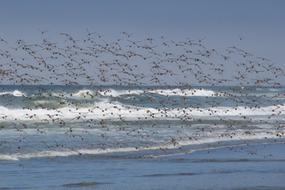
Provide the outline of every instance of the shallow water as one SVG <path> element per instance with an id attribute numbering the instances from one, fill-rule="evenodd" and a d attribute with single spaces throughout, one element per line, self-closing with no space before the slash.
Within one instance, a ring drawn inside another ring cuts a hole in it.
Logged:
<path id="1" fill-rule="evenodd" d="M 125 87 L 56 86 L 0 86 L 0 189 L 187 189 L 281 189 L 285 187 L 284 180 L 284 147 L 285 107 L 285 88 L 229 87 Z"/>
<path id="2" fill-rule="evenodd" d="M 280 138 L 284 137 L 285 88 L 235 87 L 123 87 L 109 86 L 105 87 L 77 86 L 0 86 L 0 160 L 12 160 L 27 159 L 37 157 L 45 157 L 68 156 L 86 154 L 101 154 L 113 152 L 122 152 L 174 148 L 185 145 L 200 144 L 221 141 L 244 140 L 271 138 Z"/>
<path id="3" fill-rule="evenodd" d="M 253 189 L 257 190 L 265 189 L 276 190 L 285 188 L 285 162 L 284 141 L 277 144 L 263 144 L 260 142 L 252 142 L 247 145 L 239 146 L 235 146 L 196 151 L 192 153 L 179 152 L 156 157 L 147 157 L 145 153 L 143 157 L 130 157 L 127 155 L 91 156 L 80 156 L 49 158 L 41 158 L 16 161 L 0 161 L 0 189 L 108 189 L 192 189 L 196 190 L 205 189 Z"/>

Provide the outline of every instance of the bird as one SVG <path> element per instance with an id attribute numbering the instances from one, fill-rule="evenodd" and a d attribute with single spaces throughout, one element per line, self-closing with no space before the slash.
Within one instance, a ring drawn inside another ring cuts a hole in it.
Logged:
<path id="1" fill-rule="evenodd" d="M 108 149 L 109 146 L 119 148 L 135 144 L 135 150 L 149 148 L 159 142 L 159 150 L 169 147 L 179 147 L 186 141 L 192 143 L 204 141 L 211 137 L 221 141 L 225 140 L 252 137 L 258 134 L 258 130 L 248 128 L 256 122 L 263 128 L 272 120 L 277 119 L 275 124 L 279 129 L 268 131 L 268 137 L 284 138 L 284 126 L 278 118 L 285 114 L 282 99 L 285 95 L 282 89 L 282 82 L 285 76 L 284 68 L 269 59 L 258 56 L 237 46 L 230 46 L 221 51 L 212 47 L 208 47 L 204 39 L 193 39 L 175 40 L 162 36 L 158 38 L 153 37 L 137 38 L 134 33 L 122 32 L 114 39 L 109 39 L 98 33 L 87 30 L 85 35 L 78 38 L 66 32 L 59 33 L 57 38 L 52 40 L 48 37 L 49 31 L 40 31 L 41 39 L 37 42 L 30 42 L 25 39 L 18 39 L 13 43 L 0 37 L 0 76 L 1 84 L 12 84 L 22 87 L 27 93 L 14 90 L 0 89 L 0 104 L 6 108 L 0 109 L 1 121 L 12 121 L 15 130 L 20 134 L 15 143 L 16 151 L 24 151 L 28 128 L 32 128 L 42 139 L 39 144 L 53 150 L 69 149 L 82 155 L 80 151 L 75 151 L 73 145 L 77 147 Z M 64 136 L 62 140 L 58 139 L 51 143 L 47 142 L 49 131 L 56 128 L 59 134 Z M 255 112 L 263 114 L 262 109 L 267 109 L 267 118 L 260 121 L 250 114 Z M 19 115 L 12 114 L 10 109 L 18 105 Z M 0 150 L 3 143 L 0 139 Z M 271 93 L 263 93 L 266 89 Z M 6 128 L 0 126 L 0 131 Z"/>

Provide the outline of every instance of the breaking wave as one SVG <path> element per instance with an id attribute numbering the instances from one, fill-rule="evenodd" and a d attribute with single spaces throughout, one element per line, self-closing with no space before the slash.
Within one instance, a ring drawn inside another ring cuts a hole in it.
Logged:
<path id="1" fill-rule="evenodd" d="M 173 89 L 155 89 L 133 90 L 121 90 L 113 89 L 109 88 L 111 89 L 96 89 L 98 90 L 90 89 L 85 89 L 79 90 L 76 92 L 66 94 L 65 92 L 60 93 L 42 93 L 42 95 L 49 96 L 63 97 L 64 96 L 70 97 L 70 96 L 87 98 L 85 97 L 104 96 L 117 97 L 125 95 L 141 95 L 145 93 L 160 94 L 158 95 L 169 96 L 218 96 L 225 95 L 222 93 L 214 92 L 213 90 L 201 89 L 181 89 L 177 88 Z M 28 96 L 23 92 L 19 90 L 15 90 L 13 91 L 8 91 L 0 92 L 0 96 L 9 95 L 11 95 L 17 97 Z M 41 93 L 36 94 L 41 96 Z M 29 96 L 34 96 L 33 94 Z"/>
<path id="2" fill-rule="evenodd" d="M 128 106 L 117 103 L 103 102 L 99 102 L 95 105 L 90 107 L 82 108 L 77 108 L 73 106 L 69 107 L 65 107 L 57 109 L 11 109 L 1 106 L 0 111 L 1 120 L 49 120 L 54 118 L 63 119 L 110 119 L 118 119 L 122 118 L 131 120 L 158 119 L 179 119 L 189 117 L 189 118 L 200 117 L 216 117 L 229 116 L 234 117 L 257 116 L 281 116 L 285 114 L 285 105 L 270 106 L 257 108 L 242 107 L 238 106 L 229 108 L 229 107 L 198 108 L 172 108 L 162 109 L 148 108 L 132 106 Z"/>
<path id="3" fill-rule="evenodd" d="M 0 160 L 7 160 L 16 161 L 25 159 L 42 158 L 65 157 L 73 156 L 92 155 L 102 155 L 112 153 L 118 153 L 148 151 L 157 151 L 161 150 L 165 152 L 165 150 L 178 149 L 184 146 L 195 145 L 200 145 L 207 144 L 211 143 L 224 142 L 219 145 L 211 146 L 206 146 L 203 148 L 192 148 L 191 151 L 187 150 L 187 153 L 190 153 L 201 150 L 206 150 L 229 146 L 231 147 L 235 146 L 235 145 L 231 144 L 232 145 L 227 145 L 226 141 L 245 141 L 256 140 L 269 139 L 267 138 L 273 139 L 277 139 L 276 135 L 272 134 L 271 135 L 264 133 L 260 133 L 262 134 L 252 136 L 246 135 L 240 135 L 233 137 L 215 138 L 216 137 L 211 138 L 207 138 L 193 141 L 194 140 L 190 140 L 176 141 L 177 144 L 169 143 L 159 145 L 143 147 L 127 147 L 113 148 L 109 148 L 101 149 L 103 148 L 89 149 L 72 149 L 50 150 L 25 153 L 0 154 Z M 239 146 L 240 146 L 240 143 L 237 143 L 236 146 Z"/>
<path id="4" fill-rule="evenodd" d="M 260 89 L 252 88 L 231 88 L 226 87 L 218 88 L 182 88 L 176 87 L 172 88 L 160 87 L 155 88 L 143 87 L 139 88 L 109 87 L 66 87 L 42 86 L 17 87 L 13 86 L 7 87 L 2 86 L 0 92 L 0 160 L 17 160 L 34 158 L 61 157 L 84 155 L 92 155 L 150 150 L 173 149 L 187 145 L 226 141 L 284 137 L 285 107 L 284 88 L 273 90 L 264 88 Z"/>
<path id="5" fill-rule="evenodd" d="M 15 91 L 10 91 L 0 92 L 0 96 L 11 95 L 17 97 L 27 96 L 26 95 L 26 94 L 18 90 L 13 90 Z"/>

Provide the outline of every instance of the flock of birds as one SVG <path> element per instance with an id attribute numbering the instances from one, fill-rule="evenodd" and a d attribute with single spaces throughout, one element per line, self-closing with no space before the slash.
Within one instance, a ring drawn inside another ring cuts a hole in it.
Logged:
<path id="1" fill-rule="evenodd" d="M 106 87 L 110 85 L 123 87 L 130 90 L 126 94 L 132 94 L 132 87 L 149 86 L 141 91 L 146 92 L 153 92 L 159 87 L 171 89 L 167 97 L 181 93 L 181 101 L 190 96 L 195 96 L 198 90 L 193 89 L 190 93 L 182 89 L 191 89 L 196 85 L 203 86 L 237 86 L 241 95 L 245 86 L 250 86 L 280 88 L 285 77 L 284 69 L 266 58 L 256 56 L 249 52 L 236 46 L 232 46 L 222 50 L 207 47 L 206 42 L 199 40 L 186 39 L 180 40 L 172 40 L 162 36 L 155 38 L 149 37 L 138 40 L 133 35 L 123 31 L 118 38 L 107 38 L 100 34 L 87 31 L 83 38 L 77 38 L 67 33 L 61 33 L 55 37 L 55 41 L 49 39 L 47 31 L 42 31 L 38 42 L 30 42 L 20 39 L 12 43 L 0 36 L 0 84 L 25 85 L 64 85 L 68 86 L 79 85 Z M 134 108 L 134 105 L 125 106 L 123 112 L 121 106 L 115 106 L 104 109 L 98 106 L 93 109 L 88 109 L 86 113 L 76 112 L 72 119 L 76 121 L 85 121 L 90 124 L 95 123 L 103 128 L 108 128 L 108 122 L 104 119 L 95 119 L 91 116 L 99 113 L 102 118 L 119 113 L 116 119 L 128 126 L 128 122 L 124 117 L 134 114 L 138 116 L 137 120 L 161 117 L 168 118 L 176 118 L 183 121 L 193 120 L 191 114 L 193 110 L 198 112 L 203 110 L 202 105 L 194 108 L 185 107 L 169 109 L 169 105 L 180 104 L 175 100 L 169 98 L 159 102 L 150 96 L 148 101 L 160 105 L 154 108 L 144 109 L 143 113 L 140 108 Z M 259 107 L 261 102 L 257 98 L 247 103 L 233 92 L 223 92 L 214 96 L 225 96 L 236 101 L 237 106 L 241 104 L 248 109 L 255 109 Z M 54 114 L 47 113 L 43 120 L 54 123 L 62 127 L 66 125 L 66 121 L 60 117 L 61 113 L 60 109 L 54 108 L 58 112 Z M 83 96 L 87 99 L 98 98 L 98 94 L 105 95 L 109 93 L 108 88 L 101 88 L 95 93 L 87 90 Z M 274 105 L 271 117 L 283 114 L 282 105 Z M 34 108 L 22 108 L 30 110 L 30 114 L 25 115 L 26 119 L 31 120 L 38 118 Z M 212 102 L 214 106 L 205 111 L 210 115 L 214 116 L 218 113 L 215 109 L 220 103 Z M 284 137 L 283 124 L 278 131 L 277 136 Z M 67 107 L 72 107 L 76 110 L 80 110 L 75 103 L 69 102 Z M 169 142 L 175 145 L 179 144 L 177 139 L 171 137 Z M 137 136 L 142 134 L 143 127 L 136 129 Z M 19 121 L 21 126 L 17 130 L 28 127 L 25 123 Z M 1 117 L 3 121 L 11 116 L 2 113 Z M 72 134 L 73 129 L 67 126 L 68 134 Z M 245 115 L 240 115 L 244 120 L 249 118 Z M 128 130 L 123 125 L 119 130 Z M 43 105 L 37 108 L 46 109 Z M 66 105 L 65 101 L 58 104 Z M 43 133 L 38 127 L 38 133 Z M 177 110 L 176 114 L 169 113 Z M 183 90 L 177 92 L 179 87 Z M 125 131 L 131 134 L 133 131 Z M 71 92 L 70 96 L 75 96 Z M 243 94 L 245 98 L 248 94 Z"/>
<path id="2" fill-rule="evenodd" d="M 88 32 L 83 39 L 78 39 L 67 33 L 60 33 L 57 37 L 57 43 L 48 39 L 46 31 L 42 31 L 41 39 L 39 43 L 29 43 L 23 40 L 18 40 L 13 44 L 8 43 L 4 38 L 0 37 L 0 69 L 1 83 L 34 85 L 39 84 L 53 84 L 76 85 L 80 84 L 93 85 L 106 85 L 110 84 L 115 85 L 166 85 L 189 86 L 193 84 L 206 85 L 215 85 L 232 84 L 240 86 L 258 85 L 267 86 L 280 86 L 280 81 L 284 79 L 284 70 L 265 58 L 255 56 L 249 52 L 234 46 L 228 48 L 221 52 L 216 49 L 206 47 L 203 40 L 193 40 L 189 39 L 181 40 L 169 40 L 162 36 L 156 39 L 150 37 L 140 40 L 133 39 L 133 35 L 123 32 L 120 38 L 108 41 L 100 34 Z"/>

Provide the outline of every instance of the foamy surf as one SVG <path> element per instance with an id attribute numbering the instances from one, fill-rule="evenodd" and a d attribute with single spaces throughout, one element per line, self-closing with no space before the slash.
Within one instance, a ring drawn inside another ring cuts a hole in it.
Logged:
<path id="1" fill-rule="evenodd" d="M 117 97 L 125 95 L 141 95 L 145 93 L 160 94 L 158 95 L 169 96 L 213 96 L 211 97 L 217 96 L 221 96 L 226 95 L 223 93 L 215 92 L 211 90 L 201 89 L 194 89 L 196 88 L 190 89 L 182 89 L 177 88 L 173 89 L 154 89 L 134 90 L 119 90 L 111 89 L 91 90 L 87 89 L 83 90 L 79 90 L 79 91 L 73 94 L 73 96 L 82 97 L 94 96 L 98 95 L 103 96 Z"/>
<path id="2" fill-rule="evenodd" d="M 275 92 L 267 89 L 258 90 L 249 87 L 235 90 L 226 87 L 220 88 L 181 88 L 177 87 L 173 88 L 158 87 L 154 88 L 143 88 L 95 87 L 74 87 L 70 86 L 48 87 L 31 86 L 30 87 L 2 87 L 0 97 L 0 160 L 15 160 L 51 157 L 64 157 L 80 155 L 94 155 L 121 152 L 131 152 L 148 150 L 171 149 L 194 144 L 204 144 L 213 142 L 273 138 L 284 138 L 285 106 L 285 99 L 276 96 L 285 92 L 283 88 Z M 273 95 L 267 99 L 268 94 Z"/>
<path id="3" fill-rule="evenodd" d="M 13 90 L 15 91 L 10 91 L 0 92 L 0 96 L 9 95 L 16 96 L 14 97 L 19 97 L 26 96 L 26 94 L 18 90 Z"/>
<path id="4" fill-rule="evenodd" d="M 194 140 L 186 140 L 176 141 L 175 143 L 171 142 L 164 144 L 152 146 L 144 147 L 133 147 L 111 148 L 105 148 L 87 149 L 81 148 L 83 149 L 75 149 L 77 150 L 72 149 L 50 150 L 26 153 L 0 154 L 0 160 L 6 160 L 17 161 L 26 159 L 43 158 L 66 157 L 72 156 L 93 155 L 100 155 L 116 153 L 127 153 L 144 151 L 157 150 L 163 151 L 168 150 L 176 149 L 178 150 L 185 146 L 194 145 L 203 145 L 203 144 L 207 145 L 202 150 L 212 149 L 217 147 L 208 146 L 208 144 L 212 143 L 223 142 L 221 146 L 227 146 L 231 147 L 236 145 L 225 145 L 227 141 L 247 141 L 267 139 L 277 139 L 281 138 L 273 134 L 261 133 L 257 135 L 259 136 L 254 135 L 248 136 L 250 135 L 239 135 L 231 137 L 230 136 L 222 137 L 224 138 L 216 137 L 209 138 Z M 193 148 L 188 150 L 184 153 L 190 153 L 201 149 L 201 148 L 197 149 Z M 237 145 L 241 145 L 238 142 Z"/>
<path id="5" fill-rule="evenodd" d="M 0 106 L 0 117 L 1 115 L 0 121 L 19 120 L 38 120 L 36 121 L 45 120 L 49 120 L 54 118 L 63 119 L 75 119 L 79 117 L 82 119 L 118 119 L 123 118 L 127 120 L 139 120 L 166 119 L 176 119 L 188 117 L 221 117 L 226 116 L 233 117 L 256 116 L 269 116 L 276 117 L 281 116 L 285 114 L 285 106 L 283 105 L 270 106 L 257 108 L 243 107 L 238 106 L 233 108 L 225 107 L 201 108 L 173 108 L 161 109 L 127 106 L 118 103 L 102 102 L 98 102 L 96 106 L 85 108 L 67 107 L 56 109 L 13 109 Z"/>
<path id="6" fill-rule="evenodd" d="M 211 90 L 201 89 L 182 89 L 176 88 L 174 89 L 157 89 L 148 91 L 148 92 L 153 93 L 154 93 L 166 96 L 203 96 L 201 97 L 206 96 L 212 97 L 219 96 L 223 96 L 226 94 L 219 92 L 215 92 Z"/>

